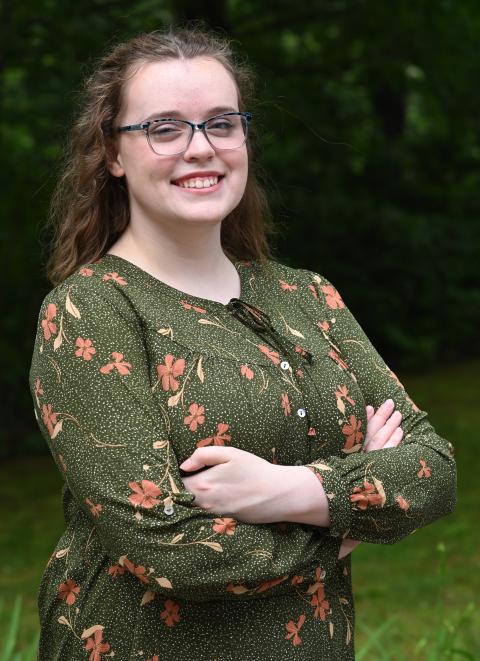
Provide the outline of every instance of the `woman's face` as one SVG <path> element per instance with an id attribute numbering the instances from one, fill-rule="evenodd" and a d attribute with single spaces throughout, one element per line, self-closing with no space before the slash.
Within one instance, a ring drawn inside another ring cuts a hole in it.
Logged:
<path id="1" fill-rule="evenodd" d="M 248 161 L 246 145 L 230 151 L 214 151 L 201 131 L 196 131 L 185 153 L 169 156 L 159 156 L 152 151 L 143 131 L 118 133 L 116 159 L 109 164 L 109 170 L 115 176 L 120 177 L 125 175 L 129 193 L 131 217 L 176 226 L 180 223 L 211 224 L 220 222 L 238 205 L 244 193 L 248 172 Z M 176 118 L 198 123 L 223 111 L 218 108 L 239 111 L 236 87 L 230 75 L 218 61 L 206 57 L 187 60 L 175 59 L 144 64 L 125 85 L 122 108 L 115 122 L 117 126 L 136 124 L 153 117 L 169 117 L 174 110 Z M 224 177 L 210 190 L 204 187 L 200 192 L 172 183 L 180 178 L 204 172 L 215 172 Z"/>

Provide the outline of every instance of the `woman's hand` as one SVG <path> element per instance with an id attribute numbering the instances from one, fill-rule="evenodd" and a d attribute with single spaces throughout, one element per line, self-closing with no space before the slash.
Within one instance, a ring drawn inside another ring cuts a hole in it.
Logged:
<path id="1" fill-rule="evenodd" d="M 205 466 L 211 467 L 194 475 L 182 478 L 187 490 L 195 495 L 195 505 L 221 516 L 230 516 L 248 523 L 266 523 L 283 521 L 290 500 L 294 495 L 297 483 L 289 478 L 287 471 L 292 467 L 273 464 L 251 453 L 233 447 L 214 446 L 197 448 L 190 457 L 180 465 L 180 469 L 194 471 Z"/>
<path id="2" fill-rule="evenodd" d="M 363 448 L 364 453 L 374 450 L 396 447 L 401 441 L 403 437 L 403 431 L 400 426 L 402 415 L 399 411 L 394 410 L 394 403 L 392 399 L 387 399 L 379 408 L 375 414 L 373 406 L 366 406 L 367 420 L 367 430 Z"/>
<path id="3" fill-rule="evenodd" d="M 396 447 L 401 441 L 403 437 L 403 431 L 400 426 L 402 416 L 399 411 L 394 411 L 394 400 L 388 399 L 380 406 L 376 413 L 372 406 L 366 406 L 367 418 L 367 430 L 363 448 L 364 453 L 376 450 Z M 361 542 L 347 538 L 342 541 L 339 552 L 338 558 L 341 559 L 347 555 Z"/>

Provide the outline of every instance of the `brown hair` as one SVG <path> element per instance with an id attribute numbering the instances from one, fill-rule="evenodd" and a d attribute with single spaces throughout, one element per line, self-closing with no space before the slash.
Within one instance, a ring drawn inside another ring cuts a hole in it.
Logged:
<path id="1" fill-rule="evenodd" d="M 130 218 L 129 201 L 124 179 L 112 176 L 107 167 L 107 157 L 109 146 L 109 134 L 120 108 L 124 83 L 132 74 L 133 67 L 148 62 L 182 58 L 209 57 L 218 60 L 232 76 L 238 89 L 239 109 L 244 110 L 252 102 L 253 74 L 249 66 L 235 58 L 229 41 L 201 27 L 195 26 L 143 33 L 124 43 L 119 43 L 100 59 L 93 73 L 86 79 L 83 90 L 84 101 L 74 123 L 65 152 L 61 175 L 52 198 L 49 220 L 53 230 L 50 256 L 47 265 L 47 276 L 53 284 L 57 285 L 80 266 L 100 258 L 126 229 Z M 252 168 L 252 145 L 247 143 L 250 166 L 245 192 L 239 204 L 222 222 L 221 237 L 223 251 L 231 259 L 255 259 L 263 262 L 272 255 L 266 235 L 275 233 L 266 196 Z"/>

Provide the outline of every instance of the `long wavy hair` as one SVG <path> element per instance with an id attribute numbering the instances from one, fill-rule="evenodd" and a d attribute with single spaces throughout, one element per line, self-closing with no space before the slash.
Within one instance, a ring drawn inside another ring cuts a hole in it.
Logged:
<path id="1" fill-rule="evenodd" d="M 130 219 L 129 199 L 124 177 L 119 178 L 112 175 L 107 167 L 113 125 L 121 107 L 124 84 L 141 64 L 172 59 L 207 57 L 217 59 L 232 76 L 236 84 L 240 111 L 246 110 L 253 101 L 254 77 L 251 67 L 234 55 L 229 39 L 195 25 L 141 34 L 128 41 L 118 44 L 99 60 L 93 72 L 86 78 L 82 91 L 83 101 L 74 121 L 64 153 L 60 174 L 51 202 L 48 226 L 51 231 L 50 253 L 46 266 L 47 276 L 53 285 L 57 285 L 82 265 L 96 260 L 105 254 L 126 228 Z M 268 238 L 276 233 L 265 191 L 259 183 L 252 161 L 252 141 L 250 137 L 247 145 L 249 172 L 244 194 L 239 204 L 222 222 L 221 233 L 222 250 L 231 259 L 254 259 L 263 263 L 272 256 Z"/>

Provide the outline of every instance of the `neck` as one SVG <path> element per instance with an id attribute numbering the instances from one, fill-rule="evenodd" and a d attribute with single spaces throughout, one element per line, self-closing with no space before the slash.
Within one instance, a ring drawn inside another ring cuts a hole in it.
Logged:
<path id="1" fill-rule="evenodd" d="M 130 261 L 159 279 L 181 290 L 205 298 L 229 297 L 232 290 L 237 287 L 238 276 L 234 267 L 222 250 L 220 237 L 221 223 L 192 222 L 186 223 L 179 223 L 173 227 L 158 223 L 137 222 L 133 216 L 127 228 L 109 251 Z"/>

